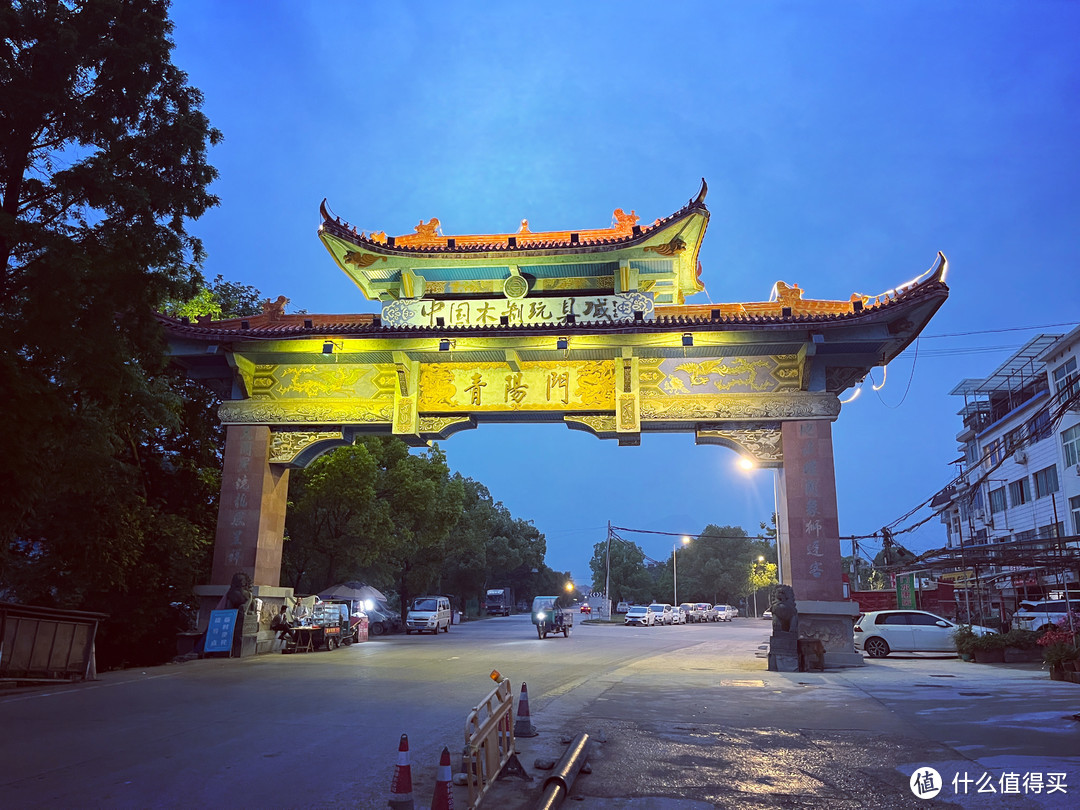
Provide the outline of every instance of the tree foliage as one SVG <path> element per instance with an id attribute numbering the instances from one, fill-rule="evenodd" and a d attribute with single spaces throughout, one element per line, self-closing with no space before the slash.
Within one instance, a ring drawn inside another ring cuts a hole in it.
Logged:
<path id="1" fill-rule="evenodd" d="M 608 574 L 608 559 L 609 545 L 607 539 L 596 544 L 589 564 L 592 575 L 592 589 L 603 593 L 606 579 L 608 582 L 609 593 L 613 602 L 625 601 L 637 603 L 652 601 L 655 586 L 654 581 L 645 565 L 645 554 L 639 545 L 614 537 L 610 544 L 610 578 Z"/>
<path id="2" fill-rule="evenodd" d="M 205 430 L 185 431 L 186 420 L 193 416 L 178 380 L 166 371 L 154 312 L 166 299 L 190 296 L 197 282 L 202 248 L 186 227 L 217 201 L 207 189 L 216 173 L 206 160 L 208 146 L 220 138 L 201 111 L 202 96 L 172 63 L 167 3 L 156 0 L 98 0 L 89 3 L 24 1 L 0 8 L 0 377 L 4 382 L 0 419 L 14 429 L 4 432 L 0 476 L 0 580 L 9 599 L 103 610 L 114 616 L 102 629 L 98 654 L 136 660 L 153 646 L 131 639 L 168 638 L 167 625 L 177 595 L 190 593 L 212 535 L 206 504 L 216 496 L 214 437 Z"/>
<path id="3" fill-rule="evenodd" d="M 460 477 L 451 478 L 443 453 L 437 445 L 420 454 L 413 454 L 400 439 L 389 437 L 362 438 L 354 447 L 336 449 L 290 479 L 290 508 L 286 516 L 288 536 L 284 551 L 284 576 L 295 589 L 314 593 L 338 581 L 364 577 L 386 585 L 399 594 L 403 609 L 411 597 L 436 587 L 446 555 L 447 538 L 461 515 L 465 489 Z"/>
<path id="4" fill-rule="evenodd" d="M 742 527 L 722 526 L 710 524 L 689 544 L 678 549 L 678 589 L 680 602 L 703 601 L 713 603 L 735 603 L 753 590 L 749 580 L 750 564 L 760 556 L 775 564 L 775 548 L 770 541 L 751 538 Z M 665 574 L 659 580 L 665 589 L 661 596 L 668 601 L 673 598 L 671 569 L 673 564 L 669 558 L 663 567 Z"/>
<path id="5" fill-rule="evenodd" d="M 415 595 L 432 590 L 454 596 L 459 609 L 472 600 L 478 603 L 487 588 L 510 586 L 520 601 L 564 584 L 570 575 L 553 571 L 544 564 L 546 545 L 544 537 L 529 521 L 516 518 L 479 482 L 449 472 L 443 452 L 436 446 L 424 453 L 410 453 L 407 446 L 397 438 L 367 438 L 353 446 L 330 452 L 291 476 L 286 540 L 283 557 L 283 581 L 300 592 L 316 592 L 337 582 L 360 579 L 399 595 L 403 609 Z"/>

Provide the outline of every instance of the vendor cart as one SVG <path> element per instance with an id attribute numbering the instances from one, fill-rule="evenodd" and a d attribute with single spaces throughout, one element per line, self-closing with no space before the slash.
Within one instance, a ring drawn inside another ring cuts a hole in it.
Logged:
<path id="1" fill-rule="evenodd" d="M 538 638 L 545 639 L 549 633 L 557 634 L 561 632 L 565 639 L 569 637 L 573 622 L 573 613 L 570 609 L 557 606 L 559 597 L 553 596 L 539 596 L 534 598 L 532 606 L 532 622 L 536 627 Z"/>
<path id="2" fill-rule="evenodd" d="M 316 649 L 324 648 L 328 650 L 332 650 L 343 645 L 350 645 L 354 640 L 354 629 L 351 623 L 348 603 L 343 601 L 322 601 L 315 605 L 313 613 L 313 624 L 318 626 L 322 629 L 320 644 L 316 645 Z"/>

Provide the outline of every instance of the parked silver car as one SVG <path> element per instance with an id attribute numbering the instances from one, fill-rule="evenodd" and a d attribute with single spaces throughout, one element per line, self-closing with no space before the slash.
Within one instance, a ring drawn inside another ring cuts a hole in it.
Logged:
<path id="1" fill-rule="evenodd" d="M 650 605 L 631 605 L 628 608 L 624 621 L 624 625 L 643 626 L 653 626 L 656 622 L 656 615 Z"/>
<path id="2" fill-rule="evenodd" d="M 667 603 L 654 603 L 649 606 L 656 617 L 656 624 L 661 625 L 671 625 L 673 622 L 673 606 Z"/>

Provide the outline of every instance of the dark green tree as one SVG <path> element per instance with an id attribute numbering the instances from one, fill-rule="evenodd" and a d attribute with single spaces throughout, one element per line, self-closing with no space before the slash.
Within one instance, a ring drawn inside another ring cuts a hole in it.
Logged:
<path id="1" fill-rule="evenodd" d="M 361 444 L 337 449 L 318 458 L 306 468 L 295 472 L 290 478 L 287 517 L 287 538 L 283 548 L 282 580 L 300 593 L 317 592 L 330 585 L 353 578 L 360 572 L 377 562 L 392 528 L 388 505 L 376 497 L 380 474 L 378 464 L 366 445 Z"/>
<path id="2" fill-rule="evenodd" d="M 653 597 L 654 585 L 653 579 L 645 564 L 645 554 L 637 544 L 617 538 L 613 538 L 610 547 L 610 572 L 609 591 L 613 604 L 623 601 L 639 603 L 651 601 Z M 594 552 L 589 564 L 592 575 L 592 589 L 603 593 L 607 569 L 608 542 L 604 540 L 594 545 Z"/>
<path id="3" fill-rule="evenodd" d="M 361 579 L 399 594 L 403 614 L 412 597 L 436 588 L 448 553 L 450 533 L 461 517 L 465 490 L 461 477 L 451 477 L 443 454 L 437 444 L 422 453 L 411 453 L 402 440 L 392 437 L 367 437 L 351 447 L 334 450 L 291 479 L 283 575 L 287 582 L 301 591 L 316 592 L 337 581 Z"/>
<path id="4" fill-rule="evenodd" d="M 150 640 L 155 636 L 170 646 L 167 620 L 178 597 L 190 593 L 212 535 L 206 514 L 216 482 L 205 463 L 217 453 L 211 436 L 181 433 L 189 411 L 166 375 L 155 311 L 166 301 L 193 294 L 203 249 L 186 227 L 217 200 L 207 189 L 216 172 L 206 161 L 208 146 L 221 138 L 200 110 L 202 96 L 170 61 L 172 47 L 166 1 L 156 0 L 98 0 L 86 3 L 14 1 L 0 7 L 0 377 L 4 382 L 0 418 L 8 426 L 0 447 L 5 462 L 0 474 L 0 578 L 9 599 L 103 610 L 113 615 L 101 630 L 99 653 L 102 667 L 125 660 L 136 663 L 158 653 Z"/>
<path id="5" fill-rule="evenodd" d="M 461 480 L 451 478 L 444 454 L 436 444 L 422 454 L 412 454 L 401 440 L 393 437 L 381 437 L 362 440 L 375 457 L 382 473 L 377 498 L 387 504 L 392 526 L 379 564 L 391 577 L 400 599 L 403 620 L 410 600 L 437 585 L 447 551 L 447 537 L 461 515 L 464 494 Z"/>
<path id="6" fill-rule="evenodd" d="M 720 526 L 710 524 L 689 544 L 678 551 L 679 597 L 681 601 L 706 601 L 712 603 L 737 603 L 738 598 L 752 592 L 749 577 L 751 563 L 760 555 L 765 557 L 767 562 L 776 563 L 775 548 L 769 541 L 751 538 L 742 527 Z M 671 596 L 671 559 L 665 562 L 667 594 Z"/>
<path id="7" fill-rule="evenodd" d="M 441 590 L 457 597 L 459 606 L 463 608 L 470 602 L 479 603 L 488 581 L 487 556 L 487 545 L 493 536 L 496 519 L 496 505 L 487 487 L 472 479 L 455 474 L 454 478 L 461 482 L 463 494 L 463 506 L 461 515 L 448 536 L 445 560 L 441 580 Z"/>

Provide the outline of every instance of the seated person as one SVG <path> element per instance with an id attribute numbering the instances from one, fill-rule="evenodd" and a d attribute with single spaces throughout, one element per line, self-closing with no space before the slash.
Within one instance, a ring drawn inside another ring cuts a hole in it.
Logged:
<path id="1" fill-rule="evenodd" d="M 278 633 L 277 639 L 282 641 L 293 636 L 290 623 L 286 614 L 287 607 L 282 605 L 278 614 L 275 615 L 270 624 L 270 629 Z"/>

